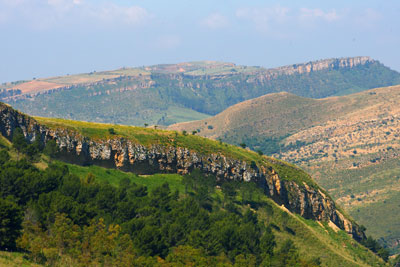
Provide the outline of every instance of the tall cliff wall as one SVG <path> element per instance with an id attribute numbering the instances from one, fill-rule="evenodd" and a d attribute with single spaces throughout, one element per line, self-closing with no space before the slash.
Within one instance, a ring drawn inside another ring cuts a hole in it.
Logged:
<path id="1" fill-rule="evenodd" d="M 293 181 L 283 180 L 273 168 L 264 166 L 259 167 L 253 166 L 244 161 L 226 157 L 220 154 L 203 154 L 181 147 L 156 145 L 146 146 L 121 138 L 105 140 L 93 140 L 73 131 L 64 129 L 51 129 L 38 123 L 32 118 L 18 112 L 6 105 L 0 103 L 0 133 L 7 138 L 11 139 L 14 131 L 18 127 L 22 129 L 27 140 L 32 141 L 39 137 L 44 144 L 50 140 L 56 140 L 59 150 L 60 159 L 79 164 L 96 164 L 102 166 L 111 167 L 142 174 L 149 174 L 159 172 L 171 172 L 184 174 L 190 172 L 194 169 L 199 169 L 205 174 L 213 175 L 220 180 L 253 181 L 263 188 L 265 193 L 280 205 L 284 205 L 289 210 L 299 214 L 305 218 L 323 221 L 331 221 L 358 240 L 364 239 L 365 235 L 358 225 L 352 222 L 336 209 L 334 201 L 319 190 L 305 184 L 298 184 Z M 273 162 L 278 165 L 285 163 Z"/>

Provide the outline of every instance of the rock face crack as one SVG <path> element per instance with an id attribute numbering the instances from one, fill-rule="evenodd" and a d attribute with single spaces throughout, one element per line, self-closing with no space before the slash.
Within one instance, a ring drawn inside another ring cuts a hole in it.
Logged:
<path id="1" fill-rule="evenodd" d="M 304 183 L 300 185 L 293 181 L 288 181 L 281 179 L 276 171 L 271 167 L 261 166 L 262 167 L 253 166 L 244 161 L 226 157 L 221 154 L 203 154 L 181 147 L 157 145 L 146 146 L 121 138 L 102 140 L 93 140 L 78 133 L 64 129 L 51 129 L 39 124 L 32 118 L 16 111 L 8 106 L 0 103 L 0 133 L 11 141 L 15 128 L 21 128 L 27 140 L 32 141 L 39 138 L 44 145 L 50 140 L 55 140 L 59 149 L 58 157 L 63 161 L 83 165 L 95 164 L 104 167 L 115 168 L 140 174 L 153 174 L 158 172 L 185 174 L 197 169 L 205 174 L 215 176 L 217 180 L 231 180 L 248 182 L 253 181 L 264 190 L 265 194 L 271 198 L 277 203 L 284 206 L 292 212 L 299 214 L 303 217 L 309 219 L 332 222 L 358 240 L 364 239 L 365 235 L 358 225 L 345 217 L 336 207 L 334 201 L 319 190 Z"/>

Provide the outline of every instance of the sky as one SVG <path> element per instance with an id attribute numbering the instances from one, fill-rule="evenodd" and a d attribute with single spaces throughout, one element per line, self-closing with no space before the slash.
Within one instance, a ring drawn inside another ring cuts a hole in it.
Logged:
<path id="1" fill-rule="evenodd" d="M 400 0 L 349 0 L 304 1 L 286 0 L 282 1 L 258 0 L 245 1 L 233 0 L 86 0 L 0 0 L 0 83 L 28 79 L 87 72 L 165 63 L 175 63 L 187 61 L 210 60 L 231 62 L 242 65 L 274 67 L 333 57 L 369 56 L 400 72 Z"/>

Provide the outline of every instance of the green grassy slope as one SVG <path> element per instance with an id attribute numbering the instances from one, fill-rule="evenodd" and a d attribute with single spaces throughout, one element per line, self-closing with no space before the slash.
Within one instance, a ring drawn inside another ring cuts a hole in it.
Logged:
<path id="1" fill-rule="evenodd" d="M 258 214 L 264 224 L 271 224 L 275 225 L 273 232 L 277 237 L 277 243 L 280 244 L 287 239 L 292 239 L 300 250 L 301 255 L 307 259 L 320 258 L 323 266 L 385 266 L 384 262 L 379 259 L 372 253 L 356 242 L 341 230 L 337 232 L 326 224 L 321 224 L 311 220 L 304 219 L 283 209 L 260 192 L 254 192 L 257 194 L 254 198 L 268 203 L 267 208 L 256 209 Z M 164 175 L 160 174 L 143 177 L 139 177 L 129 173 L 125 173 L 118 170 L 111 170 L 104 168 L 95 166 L 85 167 L 68 164 L 69 170 L 83 179 L 90 173 L 94 174 L 97 179 L 103 182 L 109 182 L 112 184 L 117 185 L 119 179 L 127 177 L 132 179 L 135 183 L 145 185 L 150 189 L 160 185 L 165 182 L 168 182 L 173 190 L 178 190 L 183 196 L 184 192 L 184 187 L 181 182 L 182 177 L 178 175 Z M 238 204 L 240 208 L 239 200 L 241 195 L 239 192 L 237 205 Z"/>

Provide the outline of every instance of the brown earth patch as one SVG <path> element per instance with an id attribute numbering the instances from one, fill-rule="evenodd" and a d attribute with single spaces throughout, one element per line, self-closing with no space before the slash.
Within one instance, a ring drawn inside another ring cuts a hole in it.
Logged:
<path id="1" fill-rule="evenodd" d="M 27 82 L 20 84 L 19 84 L 11 88 L 12 89 L 17 89 L 21 90 L 22 94 L 31 93 L 35 93 L 52 89 L 63 87 L 65 86 L 64 84 L 60 84 L 52 83 L 38 80 L 35 80 Z"/>

